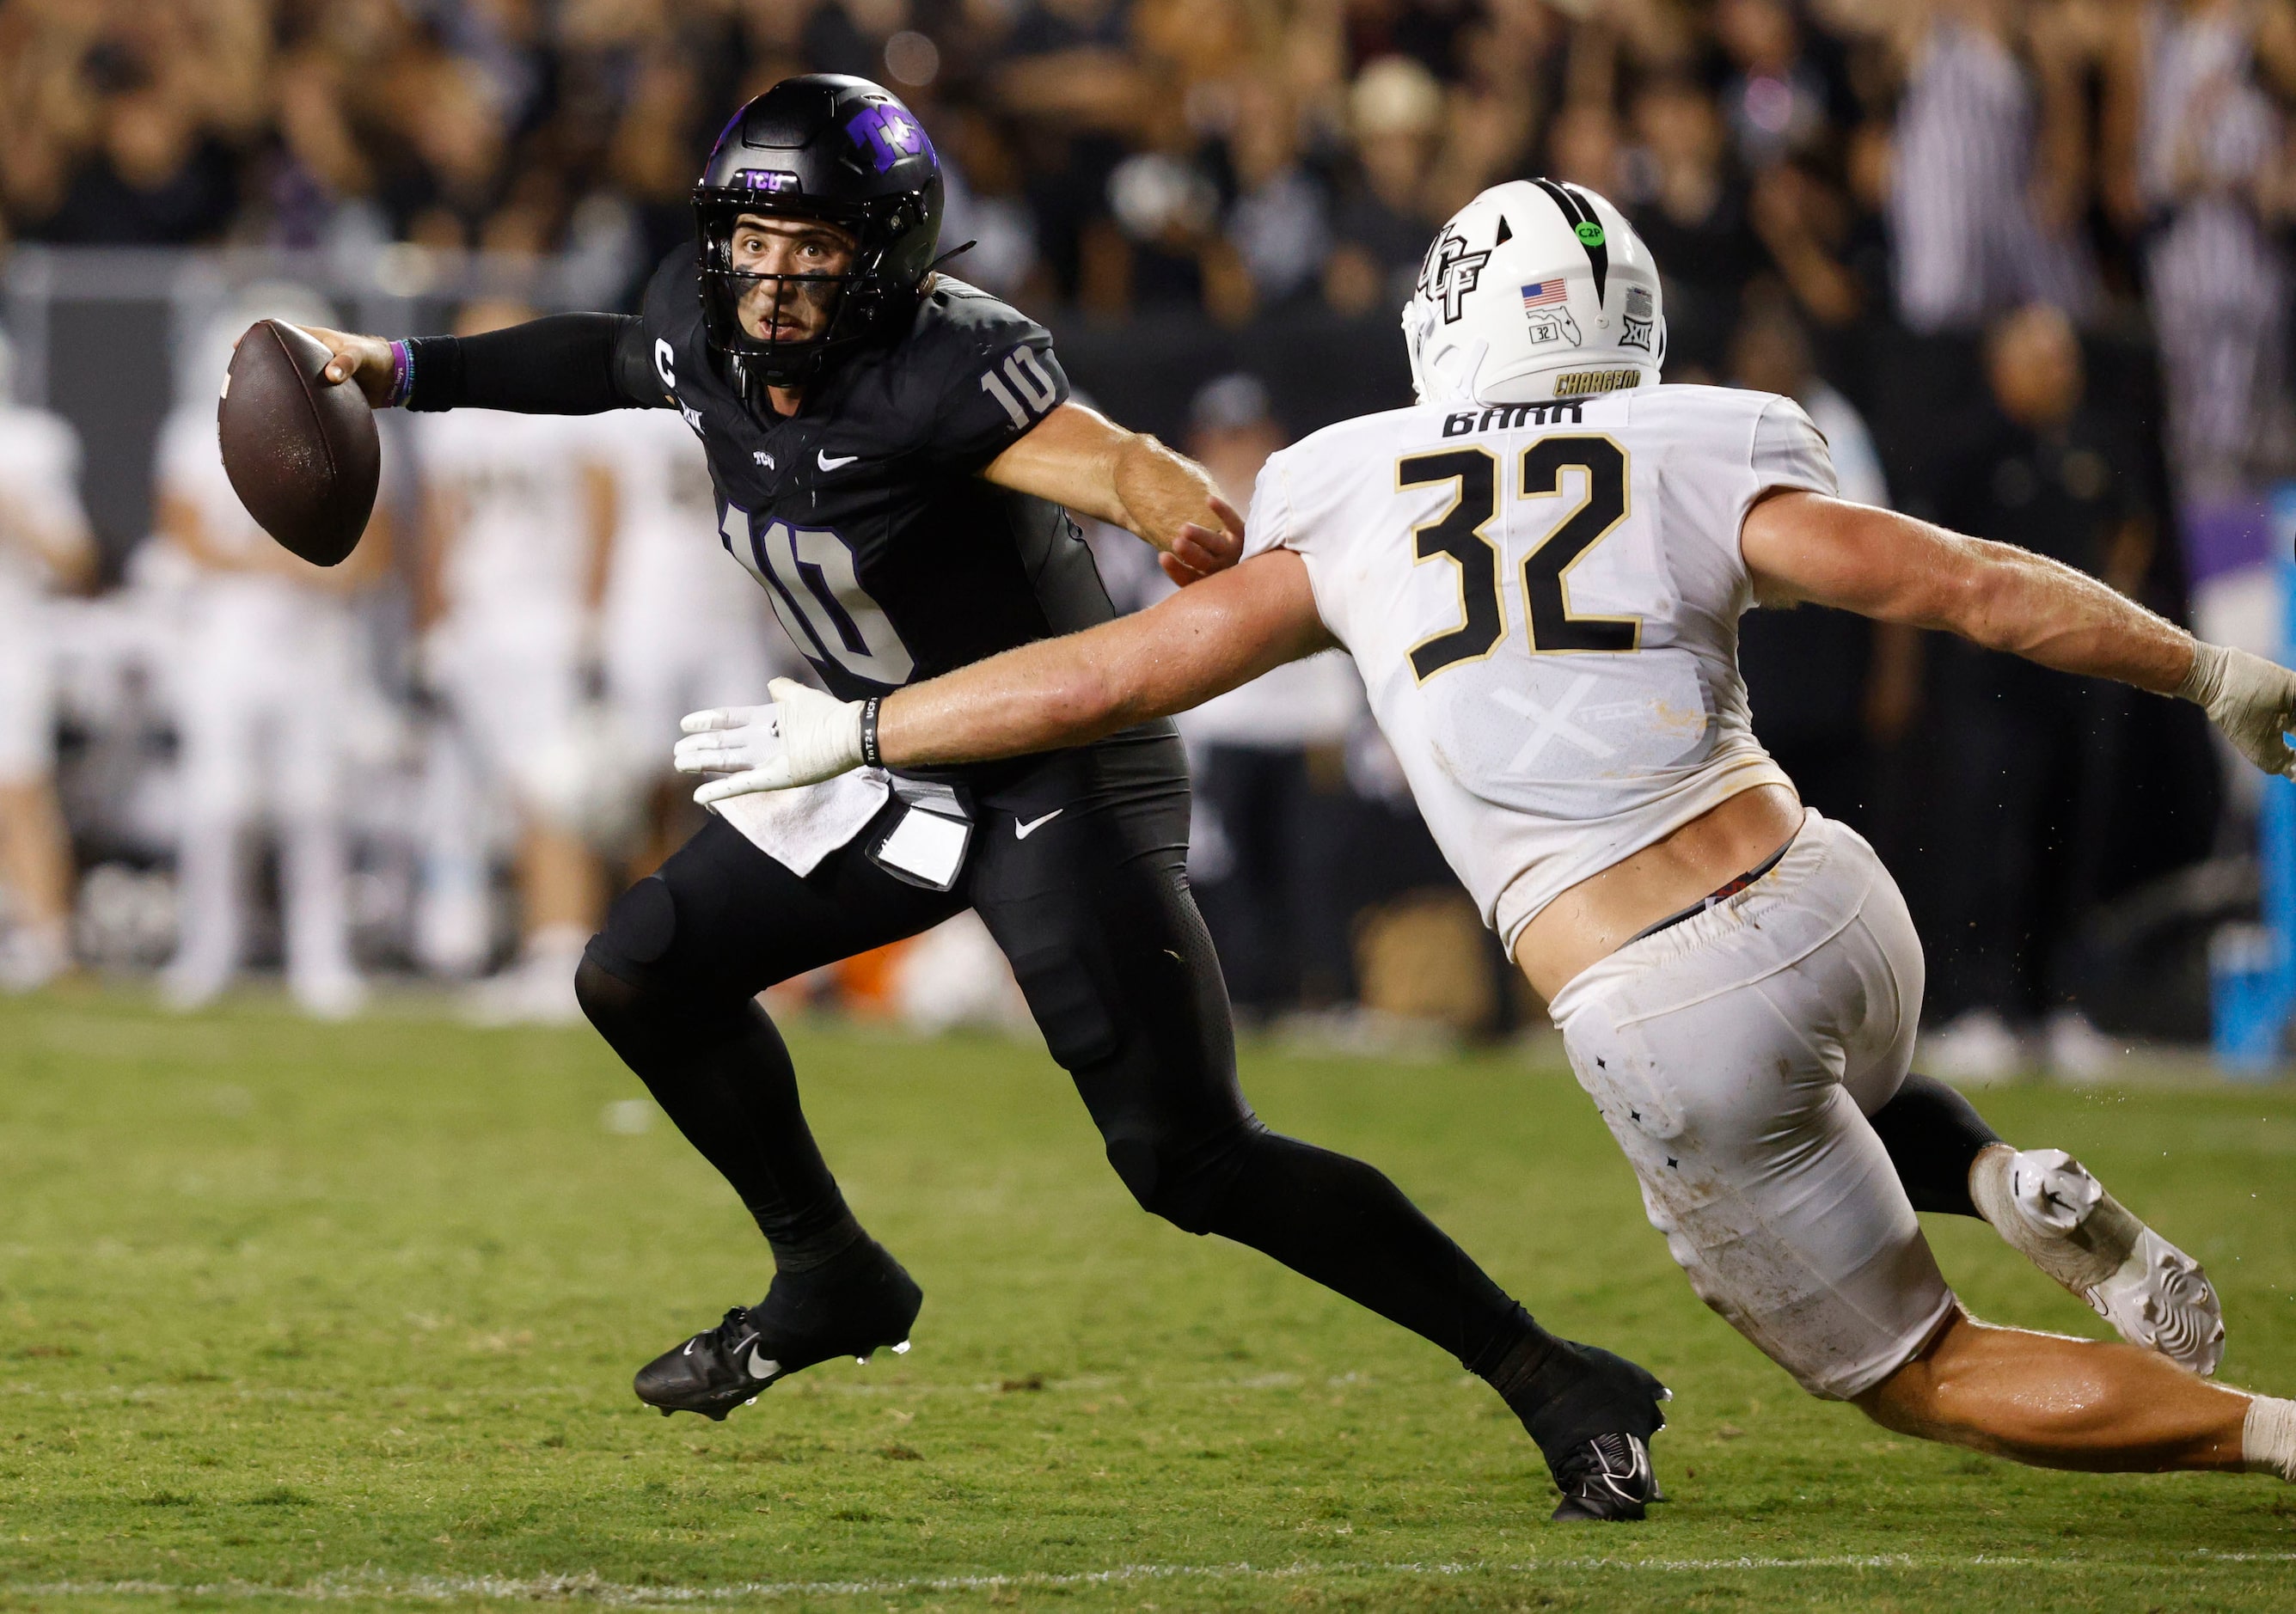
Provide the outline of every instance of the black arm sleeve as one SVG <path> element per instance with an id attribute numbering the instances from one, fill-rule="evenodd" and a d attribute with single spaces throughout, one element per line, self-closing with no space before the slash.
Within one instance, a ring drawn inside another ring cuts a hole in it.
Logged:
<path id="1" fill-rule="evenodd" d="M 586 414 L 622 408 L 666 406 L 669 402 L 653 376 L 641 320 L 635 316 L 585 313 L 552 315 L 473 337 L 417 338 L 408 342 L 414 377 L 406 406 L 414 411 L 444 411 L 460 407 L 488 408 L 522 414 Z"/>

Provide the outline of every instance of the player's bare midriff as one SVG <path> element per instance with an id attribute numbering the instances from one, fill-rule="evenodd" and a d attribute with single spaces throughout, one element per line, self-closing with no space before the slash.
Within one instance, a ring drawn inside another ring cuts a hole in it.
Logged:
<path id="1" fill-rule="evenodd" d="M 1742 791 L 1651 845 L 1567 889 L 1536 915 L 1519 938 L 1514 957 L 1535 990 L 1550 1002 L 1576 975 L 1623 946 L 1644 929 L 1697 902 L 1742 873 L 1759 865 L 1797 832 L 1802 822 L 1802 807 L 1793 790 L 1773 782 Z"/>

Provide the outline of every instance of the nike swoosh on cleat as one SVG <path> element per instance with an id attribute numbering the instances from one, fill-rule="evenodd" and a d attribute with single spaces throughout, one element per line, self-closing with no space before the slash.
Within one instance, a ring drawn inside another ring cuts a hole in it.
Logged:
<path id="1" fill-rule="evenodd" d="M 759 1380 L 769 1379 L 779 1372 L 778 1361 L 764 1358 L 758 1348 L 753 1343 L 750 1348 L 747 1367 L 751 1377 Z"/>
<path id="2" fill-rule="evenodd" d="M 1025 840 L 1036 830 L 1064 812 L 1063 808 L 1057 808 L 1034 820 L 1026 822 L 1015 821 L 1015 831 L 1016 840 Z"/>
<path id="3" fill-rule="evenodd" d="M 857 455 L 837 457 L 830 456 L 824 451 L 817 451 L 817 462 L 820 469 L 824 471 L 835 470 L 856 462 L 860 457 Z"/>

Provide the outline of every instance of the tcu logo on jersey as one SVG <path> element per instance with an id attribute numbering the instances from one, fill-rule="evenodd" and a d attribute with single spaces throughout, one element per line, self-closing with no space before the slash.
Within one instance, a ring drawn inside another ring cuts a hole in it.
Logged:
<path id="1" fill-rule="evenodd" d="M 1464 297 L 1476 288 L 1483 266 L 1490 256 L 1489 250 L 1469 251 L 1464 238 L 1456 229 L 1447 228 L 1429 250 L 1417 281 L 1418 291 L 1430 301 L 1440 304 L 1445 323 L 1456 323 L 1462 315 Z"/>

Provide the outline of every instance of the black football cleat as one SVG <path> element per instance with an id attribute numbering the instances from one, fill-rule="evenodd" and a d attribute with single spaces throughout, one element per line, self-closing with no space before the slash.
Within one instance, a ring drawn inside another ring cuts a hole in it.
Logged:
<path id="1" fill-rule="evenodd" d="M 765 1299 L 754 1307 L 731 1308 L 719 1324 L 654 1359 L 635 1375 L 634 1389 L 639 1398 L 668 1416 L 682 1409 L 718 1421 L 791 1373 L 838 1356 L 849 1356 L 865 1362 L 880 1348 L 904 1354 L 923 1296 L 908 1273 L 873 1241 L 865 1241 L 819 1268 L 800 1274 L 777 1274 Z"/>
<path id="2" fill-rule="evenodd" d="M 1608 1433 L 1588 1439 L 1553 1470 L 1563 1499 L 1551 1517 L 1556 1522 L 1643 1520 L 1648 1503 L 1666 1500 L 1659 1489 L 1644 1441 L 1633 1434 Z"/>
<path id="3" fill-rule="evenodd" d="M 1601 1348 L 1562 1340 L 1513 1404 L 1546 1458 L 1563 1500 L 1552 1516 L 1556 1522 L 1642 1520 L 1648 1503 L 1666 1501 L 1652 1470 L 1647 1442 L 1666 1424 L 1661 1405 L 1672 1396 L 1658 1379 L 1639 1364 Z"/>

